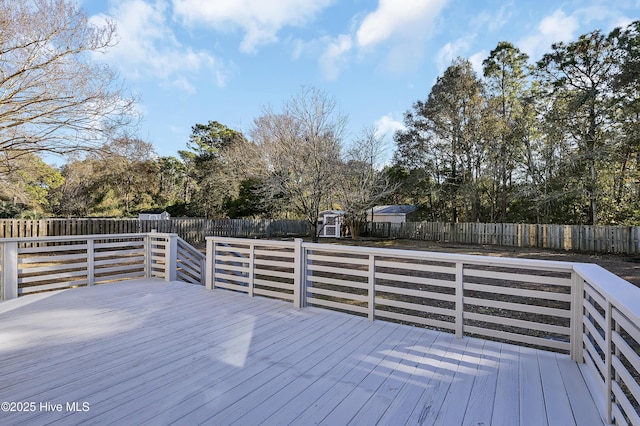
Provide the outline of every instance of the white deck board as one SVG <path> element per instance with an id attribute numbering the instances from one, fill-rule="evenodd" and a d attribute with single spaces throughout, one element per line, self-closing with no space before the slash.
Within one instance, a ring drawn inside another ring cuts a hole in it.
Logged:
<path id="1" fill-rule="evenodd" d="M 502 345 L 499 343 L 489 341 L 485 341 L 482 350 L 481 359 L 478 364 L 478 369 L 465 412 L 465 416 L 462 425 L 490 425 L 492 419 L 494 400 L 497 395 L 496 390 L 498 374 L 498 370 L 500 363 L 500 353 Z"/>
<path id="2" fill-rule="evenodd" d="M 542 426 L 548 424 L 540 371 L 537 356 L 537 351 L 530 348 L 520 347 L 520 393 L 520 424 L 525 425 L 535 425 Z"/>
<path id="3" fill-rule="evenodd" d="M 500 354 L 498 372 L 496 382 L 495 399 L 493 405 L 493 410 L 490 424 L 498 426 L 507 426 L 519 424 L 520 414 L 520 389 L 521 385 L 519 373 L 520 349 L 518 346 L 508 345 L 502 344 L 500 350 Z"/>
<path id="4" fill-rule="evenodd" d="M 574 418 L 560 371 L 555 354 L 548 352 L 538 351 L 538 359 L 542 382 L 546 410 L 553 413 L 553 416 L 548 416 L 547 419 L 550 426 L 569 426 L 576 423 Z"/>
<path id="5" fill-rule="evenodd" d="M 296 309 L 289 303 L 181 283 L 166 283 L 159 280 L 139 280 L 35 295 L 0 303 L 0 401 L 64 404 L 62 412 L 41 411 L 21 413 L 0 412 L 0 425 L 59 424 L 217 424 L 221 425 L 394 424 L 602 424 L 579 367 L 562 355 L 472 338 L 457 339 L 450 334 L 352 316 L 315 307 Z M 66 412 L 66 402 L 89 402 L 88 412 Z"/>

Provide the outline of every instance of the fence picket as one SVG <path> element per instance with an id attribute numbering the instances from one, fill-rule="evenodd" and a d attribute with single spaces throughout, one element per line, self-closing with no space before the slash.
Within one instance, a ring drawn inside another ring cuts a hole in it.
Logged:
<path id="1" fill-rule="evenodd" d="M 72 219 L 50 219 L 34 220 L 12 219 L 0 219 L 0 238 L 33 237 L 77 235 L 140 233 L 147 233 L 153 230 L 159 233 L 175 233 L 190 243 L 203 242 L 207 236 L 235 237 L 277 237 L 306 236 L 310 234 L 309 228 L 306 221 L 288 220 L 249 220 L 231 219 L 213 220 L 201 218 L 177 218 L 162 220 L 118 219 L 98 218 L 74 218 Z"/>
<path id="2" fill-rule="evenodd" d="M 384 238 L 403 238 L 437 242 L 456 243 L 487 244 L 522 247 L 542 248 L 600 253 L 611 253 L 633 255 L 640 255 L 640 227 L 636 226 L 555 225 L 551 224 L 504 224 L 421 222 L 410 222 L 401 224 L 387 223 L 368 223 L 365 229 L 365 236 Z"/>

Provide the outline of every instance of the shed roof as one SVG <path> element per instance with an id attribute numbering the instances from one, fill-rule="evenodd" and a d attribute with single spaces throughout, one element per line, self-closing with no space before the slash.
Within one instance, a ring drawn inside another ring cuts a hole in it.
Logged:
<path id="1" fill-rule="evenodd" d="M 415 211 L 417 207 L 413 205 L 384 205 L 380 206 L 375 206 L 373 209 L 373 214 L 406 214 Z"/>

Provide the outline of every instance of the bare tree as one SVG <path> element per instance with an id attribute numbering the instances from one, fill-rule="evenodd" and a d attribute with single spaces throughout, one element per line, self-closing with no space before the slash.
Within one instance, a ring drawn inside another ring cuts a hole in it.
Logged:
<path id="1" fill-rule="evenodd" d="M 362 226 L 366 221 L 367 213 L 383 199 L 389 196 L 397 189 L 397 185 L 392 184 L 387 175 L 382 172 L 384 149 L 384 141 L 376 132 L 374 128 L 365 128 L 358 139 L 356 139 L 344 156 L 344 161 L 337 190 L 338 201 L 341 208 L 345 213 L 345 223 L 349 228 L 353 238 L 357 238 L 360 234 Z"/>
<path id="2" fill-rule="evenodd" d="M 0 155 L 6 161 L 27 153 L 42 152 L 65 154 L 81 150 L 90 150 L 100 147 L 105 142 L 105 135 L 112 135 L 133 124 L 135 119 L 134 99 L 125 95 L 123 88 L 117 85 L 117 74 L 108 66 L 92 60 L 92 56 L 113 46 L 115 39 L 115 24 L 107 19 L 101 27 L 90 23 L 86 14 L 72 0 L 0 0 Z"/>
<path id="3" fill-rule="evenodd" d="M 290 210 L 306 219 L 314 230 L 314 241 L 319 235 L 318 219 L 321 208 L 328 205 L 335 188 L 340 160 L 341 145 L 348 117 L 337 111 L 336 101 L 321 91 L 313 88 L 303 90 L 283 105 L 282 112 L 278 113 L 266 108 L 261 116 L 255 119 L 252 134 L 253 139 L 260 148 L 266 161 L 269 174 L 265 186 L 267 196 L 274 198 L 280 197 L 288 202 Z"/>

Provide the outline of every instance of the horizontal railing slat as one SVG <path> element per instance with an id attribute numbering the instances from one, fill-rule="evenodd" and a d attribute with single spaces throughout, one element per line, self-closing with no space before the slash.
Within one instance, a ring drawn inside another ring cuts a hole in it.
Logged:
<path id="1" fill-rule="evenodd" d="M 307 279 L 310 282 L 316 283 L 333 285 L 346 287 L 350 288 L 365 289 L 369 288 L 367 283 L 363 283 L 341 279 L 319 276 L 308 276 Z"/>
<path id="2" fill-rule="evenodd" d="M 412 303 L 391 299 L 384 298 L 380 297 L 376 297 L 375 301 L 376 305 L 392 306 L 398 308 L 407 310 L 411 310 L 439 315 L 451 316 L 455 316 L 455 310 L 443 308 L 435 306 Z"/>
<path id="3" fill-rule="evenodd" d="M 379 292 L 395 294 L 418 297 L 428 299 L 439 300 L 449 302 L 455 302 L 456 300 L 455 295 L 442 293 L 424 291 L 422 290 L 416 290 L 390 286 L 378 285 L 376 287 L 376 291 Z"/>
<path id="4" fill-rule="evenodd" d="M 568 336 L 570 335 L 570 328 L 555 325 L 504 317 L 468 312 L 464 312 L 464 318 L 466 319 L 510 326 L 533 330 L 543 331 Z"/>
<path id="5" fill-rule="evenodd" d="M 378 310 L 377 315 L 383 318 L 391 319 L 406 322 L 419 324 L 431 327 L 453 330 L 455 329 L 455 324 L 444 321 L 421 317 L 395 312 L 386 311 L 382 310 Z"/>
<path id="6" fill-rule="evenodd" d="M 368 301 L 368 296 L 364 295 L 359 295 L 351 293 L 335 291 L 316 287 L 310 287 L 306 289 L 308 293 L 327 296 L 336 298 L 347 299 L 364 302 Z"/>
<path id="7" fill-rule="evenodd" d="M 57 252 L 64 251 L 62 252 L 71 251 L 87 251 L 88 246 L 85 242 L 84 244 L 62 245 L 49 246 L 37 247 L 31 247 L 19 248 L 18 251 L 19 254 L 41 253 L 50 252 Z"/>
<path id="8" fill-rule="evenodd" d="M 415 271 L 435 273 L 440 274 L 448 274 L 455 275 L 455 267 L 450 267 L 434 265 L 428 265 L 416 263 L 408 262 L 390 261 L 380 260 L 376 262 L 376 266 L 384 268 L 389 268 Z"/>
<path id="9" fill-rule="evenodd" d="M 557 341 L 549 339 L 538 337 L 519 334 L 504 331 L 489 329 L 473 326 L 465 326 L 468 333 L 475 334 L 482 336 L 487 336 L 502 339 L 510 340 L 527 344 L 540 345 L 538 346 L 549 347 L 568 351 L 570 344 L 567 342 Z"/>
<path id="10" fill-rule="evenodd" d="M 79 271 L 72 271 L 60 273 L 55 273 L 44 275 L 30 276 L 22 277 L 18 278 L 18 285 L 24 284 L 28 284 L 37 282 L 54 280 L 80 276 L 86 276 L 87 273 L 86 270 L 81 270 Z"/>
<path id="11" fill-rule="evenodd" d="M 318 305 L 336 309 L 344 310 L 345 311 L 366 314 L 368 311 L 366 307 L 359 306 L 343 303 L 321 299 L 310 297 L 306 299 L 310 303 L 314 305 Z"/>
<path id="12" fill-rule="evenodd" d="M 482 292 L 487 293 L 499 294 L 550 300 L 554 301 L 571 302 L 571 294 L 547 291 L 531 290 L 514 287 L 495 286 L 483 284 L 465 283 L 464 286 L 465 290 Z"/>
<path id="13" fill-rule="evenodd" d="M 278 278 L 291 279 L 295 278 L 294 277 L 294 272 L 289 272 L 276 270 L 262 269 L 257 268 L 253 270 L 255 275 L 260 275 Z"/>
<path id="14" fill-rule="evenodd" d="M 473 269 L 465 269 L 464 275 L 468 277 L 475 277 L 488 278 L 498 280 L 524 282 L 529 282 L 539 284 L 570 287 L 572 282 L 568 279 L 555 277 L 533 275 L 521 273 L 510 273 L 494 271 L 489 271 Z"/>
<path id="15" fill-rule="evenodd" d="M 570 312 L 565 310 L 540 306 L 523 304 L 485 299 L 466 297 L 464 299 L 464 303 L 479 306 L 489 307 L 509 310 L 517 312 L 525 312 L 529 313 L 553 316 L 564 318 L 570 318 Z"/>
<path id="16" fill-rule="evenodd" d="M 334 267 L 318 265 L 311 264 L 307 266 L 307 270 L 311 271 L 320 272 L 333 273 L 343 275 L 348 275 L 360 277 L 368 277 L 368 271 L 349 269 L 343 269 L 338 267 Z"/>
<path id="17" fill-rule="evenodd" d="M 57 290 L 62 289 L 79 286 L 85 286 L 88 284 L 88 280 L 84 279 L 85 280 L 69 281 L 61 282 L 50 284 L 39 285 L 27 287 L 23 287 L 19 289 L 19 294 L 27 294 L 37 292 L 52 290 Z"/>
<path id="18" fill-rule="evenodd" d="M 631 420 L 631 424 L 635 426 L 640 425 L 640 417 L 636 411 L 636 408 L 633 407 L 622 389 L 617 382 L 613 381 L 612 384 L 612 390 L 613 394 L 616 399 L 616 403 L 621 406 L 624 411 L 624 414 Z M 625 424 L 626 420 L 623 418 L 619 418 L 617 423 L 621 424 Z"/>
<path id="19" fill-rule="evenodd" d="M 286 300 L 291 301 L 293 300 L 293 296 L 294 295 L 285 293 L 268 290 L 264 289 L 256 288 L 253 290 L 254 294 L 273 298 L 277 298 Z"/>
<path id="20" fill-rule="evenodd" d="M 450 288 L 453 286 L 453 282 L 440 279 L 422 277 L 387 273 L 376 272 L 376 279 L 382 280 L 386 280 L 405 283 L 411 283 L 425 285 L 442 287 L 446 288 Z"/>
<path id="21" fill-rule="evenodd" d="M 234 284 L 224 282 L 220 281 L 216 281 L 216 287 L 243 292 L 246 293 L 248 292 L 248 288 L 245 286 Z"/>
<path id="22" fill-rule="evenodd" d="M 265 279 L 257 279 L 257 277 L 254 281 L 255 285 L 268 287 L 292 291 L 293 289 L 293 284 L 281 283 L 282 282 L 263 280 Z"/>
<path id="23" fill-rule="evenodd" d="M 61 270 L 72 269 L 76 269 L 81 268 L 86 269 L 88 264 L 86 261 L 79 263 L 69 263 L 48 265 L 46 266 L 19 268 L 18 271 L 21 274 L 29 274 L 45 272 L 49 272 Z"/>
<path id="24" fill-rule="evenodd" d="M 103 276 L 96 276 L 95 282 L 98 283 L 109 281 L 116 281 L 124 279 L 141 278 L 145 277 L 143 271 L 139 271 L 141 272 L 136 272 L 120 274 L 107 275 Z"/>
<path id="25" fill-rule="evenodd" d="M 620 375 L 625 385 L 636 401 L 640 401 L 640 386 L 637 381 L 624 366 L 619 357 L 613 355 L 612 361 L 612 365 L 616 374 Z M 632 365 L 639 365 L 639 358 L 635 351 L 620 339 L 619 338 L 616 345 L 627 359 Z"/>
<path id="26" fill-rule="evenodd" d="M 585 339 L 584 344 L 588 354 L 589 354 L 590 358 L 586 358 L 589 360 L 589 363 L 592 363 L 599 373 L 599 376 L 597 373 L 596 375 L 600 382 L 602 380 L 601 376 L 606 377 L 605 368 L 605 364 L 601 357 L 600 358 L 599 352 L 591 342 L 589 339 Z"/>

